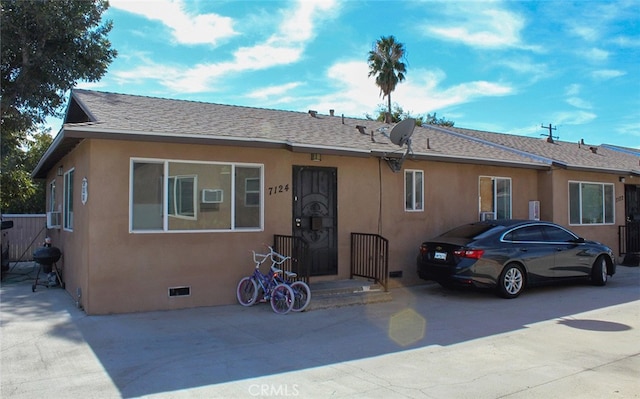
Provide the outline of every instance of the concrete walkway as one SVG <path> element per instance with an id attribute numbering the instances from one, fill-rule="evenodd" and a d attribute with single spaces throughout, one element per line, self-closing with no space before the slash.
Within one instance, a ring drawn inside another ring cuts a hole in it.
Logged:
<path id="1" fill-rule="evenodd" d="M 75 306 L 73 298 L 61 288 L 40 288 L 32 294 L 30 280 L 6 282 L 1 287 L 1 398 L 253 398 L 257 397 L 344 398 L 640 398 L 640 268 L 621 267 L 606 287 L 595 287 L 583 282 L 531 289 L 515 300 L 503 300 L 488 292 L 447 291 L 433 284 L 393 290 L 392 302 L 319 310 L 282 316 L 274 314 L 267 304 L 246 308 L 237 305 L 162 312 L 88 317 Z"/>

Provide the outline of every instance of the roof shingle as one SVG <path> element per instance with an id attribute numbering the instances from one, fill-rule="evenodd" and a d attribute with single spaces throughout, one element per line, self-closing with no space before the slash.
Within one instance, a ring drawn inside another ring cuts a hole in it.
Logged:
<path id="1" fill-rule="evenodd" d="M 390 142 L 389 135 L 392 126 L 373 120 L 297 112 L 120 94 L 73 89 L 65 123 L 54 143 L 47 153 L 34 172 L 34 177 L 41 177 L 56 160 L 47 157 L 58 158 L 65 155 L 61 149 L 67 135 L 75 140 L 95 134 L 116 138 L 127 135 L 156 140 L 170 138 L 174 141 L 195 139 L 232 142 L 259 146 L 269 144 L 310 152 L 327 152 L 373 156 L 399 156 L 406 151 Z M 576 168 L 635 173 L 638 169 L 639 154 L 616 150 L 610 146 L 600 146 L 595 154 L 586 145 L 557 141 L 553 145 L 541 139 L 464 129 L 426 125 L 415 128 L 411 142 L 412 156 L 419 159 L 499 164 L 532 168 L 548 168 L 553 164 Z M 364 126 L 365 135 L 355 127 Z"/>

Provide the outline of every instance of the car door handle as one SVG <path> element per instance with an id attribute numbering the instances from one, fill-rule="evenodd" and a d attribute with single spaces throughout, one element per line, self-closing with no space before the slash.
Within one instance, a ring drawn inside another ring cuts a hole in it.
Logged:
<path id="1" fill-rule="evenodd" d="M 529 250 L 526 248 L 520 248 L 519 250 L 522 252 L 526 252 Z"/>

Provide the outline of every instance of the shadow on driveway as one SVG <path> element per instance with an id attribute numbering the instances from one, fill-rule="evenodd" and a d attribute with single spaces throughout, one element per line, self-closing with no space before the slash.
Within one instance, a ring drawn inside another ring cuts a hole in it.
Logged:
<path id="1" fill-rule="evenodd" d="M 484 291 L 448 291 L 434 284 L 394 289 L 392 302 L 312 311 L 298 314 L 276 315 L 266 303 L 247 308 L 237 305 L 120 315 L 88 316 L 76 308 L 70 295 L 61 289 L 43 288 L 32 294 L 27 282 L 2 285 L 2 320 L 3 338 L 17 331 L 10 326 L 18 322 L 23 329 L 31 323 L 46 323 L 46 340 L 72 342 L 88 346 L 102 366 L 122 397 L 137 397 L 255 378 L 372 357 L 426 346 L 446 346 L 525 328 L 532 324 L 555 319 L 568 327 L 615 333 L 631 327 L 592 320 L 579 320 L 570 315 L 640 300 L 640 268 L 621 267 L 606 287 L 597 287 L 581 282 L 528 289 L 516 300 L 504 300 Z M 61 353 L 69 363 L 74 353 Z M 20 345 L 21 338 L 12 337 L 12 345 Z M 26 333 L 24 343 L 35 338 Z"/>

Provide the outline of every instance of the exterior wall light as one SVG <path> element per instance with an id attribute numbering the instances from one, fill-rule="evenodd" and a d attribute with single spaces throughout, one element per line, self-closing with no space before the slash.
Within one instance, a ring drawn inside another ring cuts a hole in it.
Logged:
<path id="1" fill-rule="evenodd" d="M 318 162 L 321 161 L 321 154 L 317 153 L 311 153 L 311 160 L 314 161 Z"/>
<path id="2" fill-rule="evenodd" d="M 58 167 L 57 172 L 57 176 L 63 176 L 63 167 L 62 165 Z"/>

